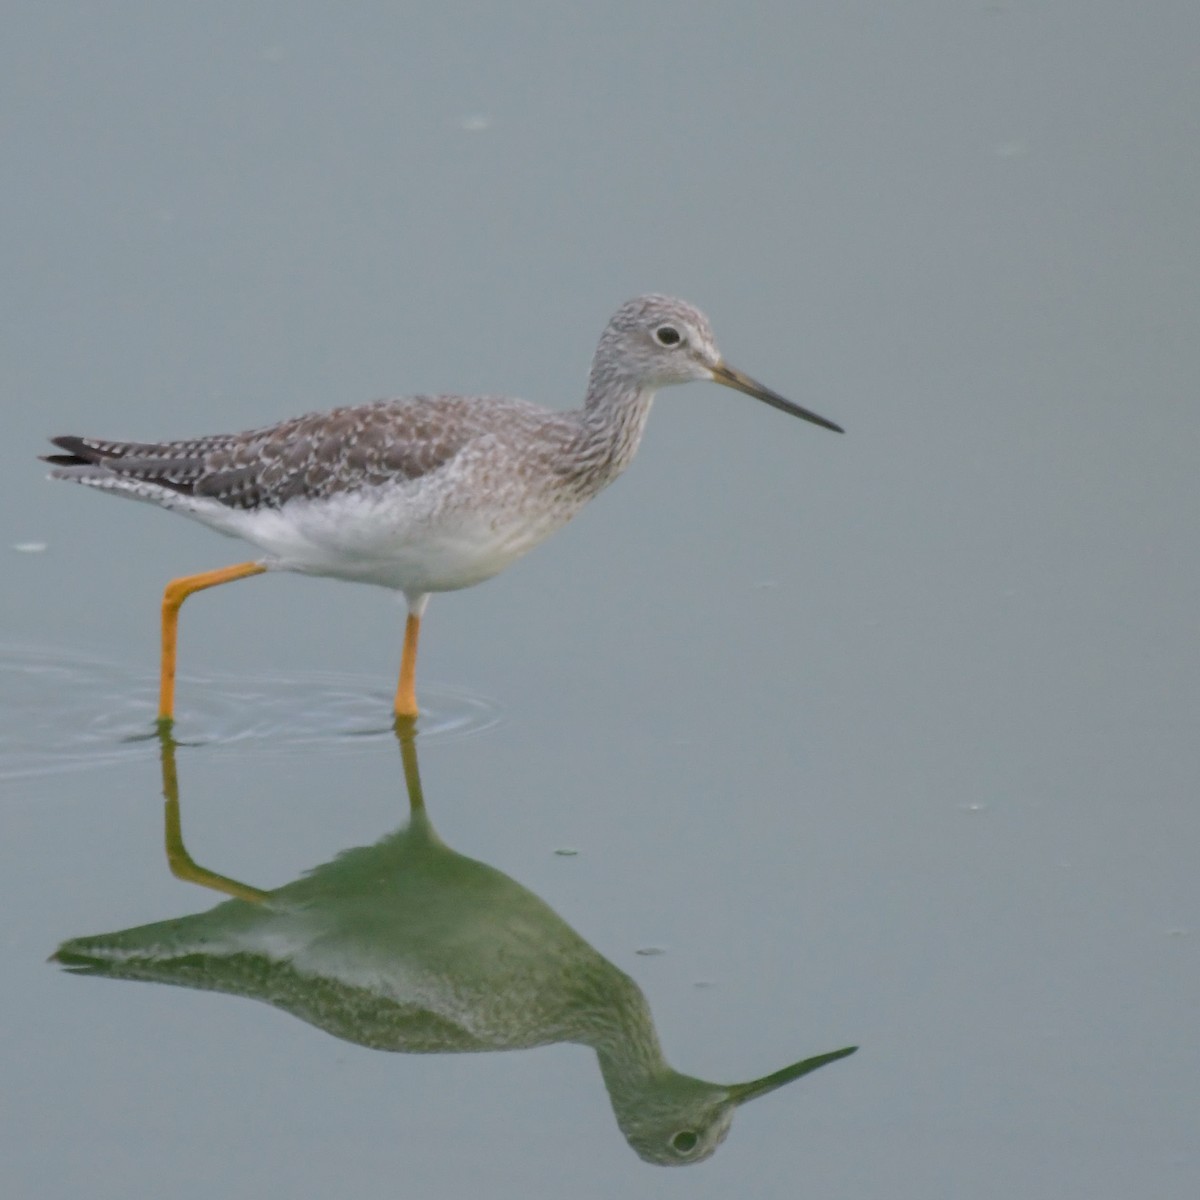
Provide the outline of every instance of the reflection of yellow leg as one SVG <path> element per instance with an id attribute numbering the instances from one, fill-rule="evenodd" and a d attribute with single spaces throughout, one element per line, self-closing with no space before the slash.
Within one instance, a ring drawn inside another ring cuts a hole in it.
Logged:
<path id="1" fill-rule="evenodd" d="M 183 601 L 194 592 L 264 572 L 267 568 L 255 562 L 247 562 L 222 569 L 172 580 L 165 589 L 162 604 L 162 644 L 161 648 L 159 721 L 170 723 L 173 719 L 178 614 Z"/>
<path id="2" fill-rule="evenodd" d="M 269 897 L 268 893 L 211 871 L 196 864 L 186 849 L 182 835 L 175 755 L 175 742 L 165 730 L 160 733 L 162 782 L 165 805 L 165 847 L 170 870 L 176 877 L 249 902 L 260 903 Z"/>
<path id="3" fill-rule="evenodd" d="M 421 618 L 410 612 L 407 617 L 400 675 L 394 703 L 394 711 L 397 718 L 417 718 L 418 710 L 415 691 L 415 675 L 417 652 Z"/>
<path id="4" fill-rule="evenodd" d="M 417 756 L 415 719 L 407 717 L 396 717 L 394 728 L 400 747 L 404 777 L 412 815 L 424 812 L 424 803 Z"/>

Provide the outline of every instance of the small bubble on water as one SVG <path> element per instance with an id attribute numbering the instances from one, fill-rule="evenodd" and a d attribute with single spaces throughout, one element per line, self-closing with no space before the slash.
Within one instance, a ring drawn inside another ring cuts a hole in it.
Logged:
<path id="1" fill-rule="evenodd" d="M 481 113 L 475 113 L 462 116 L 458 121 L 459 128 L 466 132 L 477 133 L 490 129 L 493 124 L 493 118 L 489 115 Z"/>

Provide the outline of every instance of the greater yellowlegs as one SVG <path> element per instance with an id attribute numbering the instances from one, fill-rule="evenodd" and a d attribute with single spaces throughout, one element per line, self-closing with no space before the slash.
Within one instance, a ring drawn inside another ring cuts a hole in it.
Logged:
<path id="1" fill-rule="evenodd" d="M 750 1082 L 720 1085 L 676 1071 L 665 1058 L 647 1000 L 635 981 L 599 953 L 540 898 L 494 867 L 454 852 L 438 837 L 424 808 L 411 723 L 398 723 L 411 816 L 409 824 L 370 846 L 349 849 L 290 884 L 268 891 L 214 872 L 192 861 L 182 838 L 174 746 L 168 731 L 162 735 L 168 858 L 174 874 L 235 898 L 205 912 L 65 942 L 53 958 L 76 973 L 164 983 L 243 996 L 272 1004 L 340 1038 L 378 1050 L 412 1053 L 488 1052 L 571 1042 L 594 1048 L 619 1128 L 639 1155 L 655 1164 L 686 1165 L 707 1159 L 725 1138 L 736 1108 L 854 1052 L 853 1045 L 804 1059 Z"/>
<path id="2" fill-rule="evenodd" d="M 706 379 L 742 391 L 786 412 L 840 433 L 840 427 L 763 386 L 723 362 L 705 315 L 684 301 L 647 294 L 624 303 L 607 323 L 594 356 L 584 406 L 573 412 L 550 411 L 520 400 L 493 396 L 421 395 L 334 409 L 245 432 L 158 443 L 139 443 L 66 436 L 51 439 L 64 453 L 47 456 L 53 476 L 152 503 L 242 539 L 264 552 L 261 559 L 170 581 L 163 597 L 159 719 L 173 720 L 178 612 L 184 600 L 196 591 L 270 570 L 287 570 L 378 585 L 404 593 L 409 608 L 394 708 L 398 717 L 416 716 L 415 669 L 420 623 L 430 593 L 472 586 L 494 575 L 554 532 L 627 467 L 635 455 L 655 392 L 666 385 Z"/>

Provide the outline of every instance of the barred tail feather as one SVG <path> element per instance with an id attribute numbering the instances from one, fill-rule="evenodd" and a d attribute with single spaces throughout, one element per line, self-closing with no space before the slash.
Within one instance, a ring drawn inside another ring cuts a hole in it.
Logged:
<path id="1" fill-rule="evenodd" d="M 149 444 L 114 442 L 69 435 L 51 437 L 51 443 L 66 453 L 46 455 L 41 458 L 53 467 L 49 477 L 88 485 L 159 503 L 166 503 L 172 495 L 189 495 L 193 494 L 197 463 L 193 456 L 164 454 L 171 448 Z"/>

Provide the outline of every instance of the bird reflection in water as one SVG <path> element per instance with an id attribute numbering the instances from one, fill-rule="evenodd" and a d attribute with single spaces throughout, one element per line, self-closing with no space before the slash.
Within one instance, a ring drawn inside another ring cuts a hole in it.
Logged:
<path id="1" fill-rule="evenodd" d="M 438 837 L 424 807 L 412 725 L 397 723 L 411 814 L 407 825 L 370 846 L 348 850 L 282 888 L 263 891 L 201 867 L 190 858 L 182 840 L 174 743 L 168 732 L 161 738 L 168 860 L 175 875 L 233 896 L 208 912 L 64 942 L 53 958 L 74 973 L 165 983 L 261 999 L 341 1038 L 374 1049 L 414 1053 L 498 1051 L 569 1042 L 594 1049 L 619 1127 L 634 1150 L 648 1162 L 680 1166 L 707 1159 L 725 1138 L 736 1107 L 855 1051 L 852 1046 L 803 1060 L 747 1084 L 719 1085 L 678 1073 L 664 1058 L 646 998 L 633 980 L 597 952 L 538 897 L 500 871 L 450 850 Z"/>

